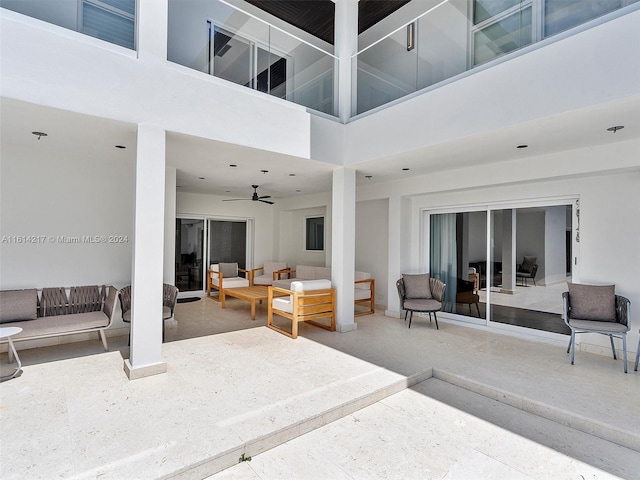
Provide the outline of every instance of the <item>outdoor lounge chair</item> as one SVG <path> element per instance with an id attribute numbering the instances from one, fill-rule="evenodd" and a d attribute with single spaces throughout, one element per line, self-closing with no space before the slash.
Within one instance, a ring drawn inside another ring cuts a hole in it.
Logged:
<path id="1" fill-rule="evenodd" d="M 627 373 L 627 358 L 626 335 L 629 330 L 630 306 L 630 301 L 626 298 L 615 294 L 615 289 L 614 285 L 603 286 L 587 285 L 568 283 L 569 291 L 562 294 L 563 302 L 563 318 L 565 323 L 571 330 L 571 337 L 567 352 L 571 354 L 571 364 L 574 365 L 575 339 L 575 333 L 597 333 L 609 336 L 614 360 L 617 359 L 613 337 L 620 337 L 623 342 L 623 352 L 624 372 Z"/>
<path id="2" fill-rule="evenodd" d="M 436 312 L 441 310 L 446 284 L 439 280 L 429 276 L 429 274 L 421 274 L 413 275 L 403 274 L 403 278 L 399 279 L 396 284 L 400 301 L 400 308 L 405 310 L 405 322 L 407 318 L 407 313 L 410 313 L 408 329 L 411 327 L 412 317 L 414 312 L 429 313 L 430 322 L 432 312 L 435 320 L 436 328 L 439 329 Z"/>

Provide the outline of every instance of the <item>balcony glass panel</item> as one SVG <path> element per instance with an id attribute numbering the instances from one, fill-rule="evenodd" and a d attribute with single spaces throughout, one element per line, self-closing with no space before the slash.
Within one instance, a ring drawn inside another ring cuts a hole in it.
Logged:
<path id="1" fill-rule="evenodd" d="M 640 5 L 640 0 L 444 0 L 439 2 L 424 2 L 426 10 L 416 18 L 374 41 L 362 34 L 359 40 L 367 39 L 368 44 L 359 44 L 359 51 L 352 59 L 356 78 L 352 81 L 353 97 L 357 99 L 353 114 L 357 115 L 436 84 L 498 58 L 506 56 L 527 46 L 632 4 Z M 415 25 L 413 48 L 408 45 L 407 30 L 409 24 Z M 393 13 L 389 18 L 388 24 L 393 25 Z M 629 8 L 629 13 L 638 9 Z"/>
<path id="2" fill-rule="evenodd" d="M 252 89 L 331 115 L 336 115 L 336 103 L 334 99 L 334 85 L 337 72 L 337 64 L 332 54 L 293 36 L 257 18 L 218 1 L 200 2 L 169 1 L 168 60 Z"/>
<path id="3" fill-rule="evenodd" d="M 47 1 L 0 0 L 0 6 L 7 9 L 53 24 L 89 35 L 111 43 L 131 49 L 135 49 L 136 0 L 87 0 Z"/>

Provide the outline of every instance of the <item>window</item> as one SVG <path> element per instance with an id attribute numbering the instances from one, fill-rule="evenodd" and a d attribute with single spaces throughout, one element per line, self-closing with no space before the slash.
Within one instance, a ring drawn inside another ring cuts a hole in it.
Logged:
<path id="1" fill-rule="evenodd" d="M 306 217 L 305 228 L 305 250 L 312 251 L 324 251 L 324 216 L 316 216 L 314 217 Z"/>
<path id="2" fill-rule="evenodd" d="M 135 0 L 83 0 L 82 7 L 82 33 L 125 47 L 131 49 L 135 49 Z"/>
<path id="3" fill-rule="evenodd" d="M 636 2 L 640 0 L 472 0 L 472 17 L 470 59 L 471 66 L 476 66 L 540 40 L 572 28 Z"/>

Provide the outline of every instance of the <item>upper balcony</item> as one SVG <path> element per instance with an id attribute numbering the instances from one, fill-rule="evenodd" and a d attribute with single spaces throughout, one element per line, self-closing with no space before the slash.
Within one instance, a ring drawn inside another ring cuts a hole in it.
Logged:
<path id="1" fill-rule="evenodd" d="M 168 61 L 304 106 L 311 112 L 338 117 L 339 75 L 351 76 L 351 118 L 379 109 L 474 72 L 482 70 L 527 51 L 568 36 L 640 8 L 639 0 L 412 0 L 358 35 L 358 51 L 351 59 L 353 68 L 348 72 L 339 72 L 334 46 L 294 27 L 242 0 L 164 0 L 168 6 L 166 32 Z M 54 0 L 44 1 L 0 0 L 1 7 L 89 35 L 132 50 L 136 50 L 139 27 L 136 0 Z"/>

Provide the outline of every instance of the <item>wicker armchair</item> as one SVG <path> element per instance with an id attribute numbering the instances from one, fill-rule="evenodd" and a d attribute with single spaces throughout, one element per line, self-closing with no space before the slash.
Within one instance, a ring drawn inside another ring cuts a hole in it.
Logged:
<path id="1" fill-rule="evenodd" d="M 436 328 L 439 329 L 436 312 L 442 310 L 442 304 L 446 287 L 445 283 L 426 274 L 411 275 L 403 274 L 403 278 L 399 279 L 396 283 L 401 309 L 405 310 L 405 322 L 410 311 L 408 328 L 411 327 L 413 312 L 418 312 L 429 313 L 430 323 L 432 313 L 435 320 Z"/>

